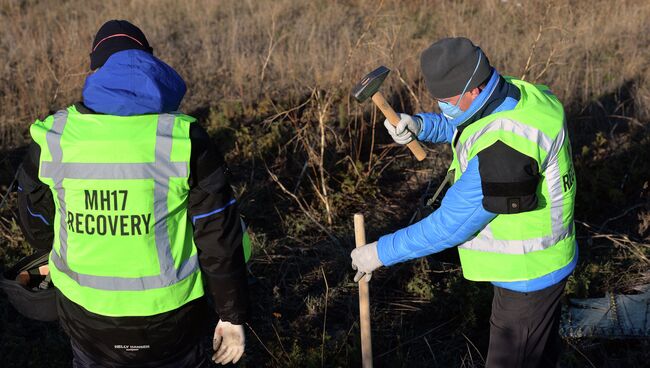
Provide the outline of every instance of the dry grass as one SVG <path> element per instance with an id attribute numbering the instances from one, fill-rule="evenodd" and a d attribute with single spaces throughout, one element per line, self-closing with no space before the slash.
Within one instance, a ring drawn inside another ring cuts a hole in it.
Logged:
<path id="1" fill-rule="evenodd" d="M 627 291 L 644 275 L 650 255 L 649 161 L 650 141 L 647 130 L 650 119 L 650 3 L 639 1 L 431 1 L 302 1 L 298 0 L 146 1 L 22 1 L 0 0 L 0 105 L 2 109 L 0 163 L 13 160 L 28 141 L 27 128 L 32 121 L 79 99 L 89 63 L 88 54 L 95 30 L 107 19 L 130 19 L 146 33 L 156 55 L 179 71 L 189 88 L 181 109 L 197 116 L 227 155 L 247 220 L 254 232 L 254 257 L 250 268 L 258 281 L 252 288 L 254 313 L 245 365 L 256 366 L 358 366 L 355 285 L 350 281 L 351 213 L 365 211 L 369 240 L 408 223 L 423 190 L 439 182 L 450 159 L 448 147 L 427 147 L 429 158 L 417 164 L 406 151 L 389 143 L 376 110 L 368 104 L 360 106 L 348 97 L 349 88 L 364 74 L 382 63 L 393 70 L 385 90 L 397 109 L 407 112 L 433 109 L 419 70 L 419 52 L 435 40 L 447 36 L 467 36 L 480 45 L 500 72 L 549 85 L 567 106 L 579 186 L 577 214 L 582 263 L 567 287 L 571 296 L 598 296 L 606 290 Z M 373 329 L 377 363 L 386 366 L 482 366 L 485 355 L 491 292 L 488 285 L 464 282 L 457 267 L 442 256 L 398 265 L 373 276 Z M 595 341 L 583 346 L 571 343 L 563 357 L 563 366 L 633 366 L 646 359 L 647 343 L 613 344 Z M 65 338 L 53 330 L 28 354 L 17 330 L 38 328 L 25 320 L 10 321 L 4 305 L 0 305 L 0 321 L 8 325 L 6 354 L 17 364 L 30 364 L 29 356 L 51 356 L 45 348 L 52 340 L 65 347 Z M 27 251 L 14 223 L 14 198 L 0 220 L 0 255 L 6 264 Z M 69 357 L 58 356 L 55 366 Z"/>
<path id="2" fill-rule="evenodd" d="M 467 36 L 483 47 L 494 65 L 502 72 L 546 83 L 566 102 L 584 102 L 612 90 L 628 80 L 640 79 L 639 86 L 647 79 L 650 54 L 650 3 L 635 1 L 531 1 L 463 1 L 450 3 L 434 1 L 307 1 L 289 0 L 267 1 L 145 1 L 59 2 L 2 0 L 0 4 L 0 53 L 2 60 L 0 72 L 0 102 L 3 112 L 0 146 L 6 147 L 24 143 L 26 127 L 36 118 L 78 99 L 88 67 L 88 52 L 96 29 L 107 19 L 128 19 L 139 25 L 147 35 L 157 55 L 177 69 L 189 84 L 189 90 L 183 106 L 186 112 L 215 105 L 220 100 L 239 100 L 249 106 L 269 97 L 286 103 L 299 101 L 316 89 L 335 94 L 344 94 L 357 78 L 380 63 L 398 71 L 417 97 L 410 102 L 422 101 L 424 109 L 431 106 L 419 76 L 418 53 L 434 40 L 444 36 Z M 639 106 L 648 106 L 648 87 L 641 87 Z M 391 78 L 392 85 L 403 89 L 397 78 Z"/>

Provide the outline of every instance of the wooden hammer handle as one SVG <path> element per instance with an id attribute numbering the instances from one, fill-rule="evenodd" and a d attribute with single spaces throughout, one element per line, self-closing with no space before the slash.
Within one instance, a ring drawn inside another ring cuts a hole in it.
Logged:
<path id="1" fill-rule="evenodd" d="M 382 112 L 389 121 L 393 126 L 397 126 L 400 121 L 400 117 L 393 109 L 380 92 L 377 92 L 372 96 L 372 100 Z M 406 145 L 411 151 L 419 162 L 426 158 L 426 154 L 422 147 L 417 140 L 414 139 Z"/>
<path id="2" fill-rule="evenodd" d="M 361 334 L 362 360 L 362 368 L 371 368 L 373 365 L 370 317 L 370 306 L 369 287 L 368 282 L 364 281 L 363 278 L 358 282 L 359 290 L 360 330 Z M 354 215 L 355 243 L 357 248 L 366 244 L 364 218 L 363 214 L 358 213 Z"/>

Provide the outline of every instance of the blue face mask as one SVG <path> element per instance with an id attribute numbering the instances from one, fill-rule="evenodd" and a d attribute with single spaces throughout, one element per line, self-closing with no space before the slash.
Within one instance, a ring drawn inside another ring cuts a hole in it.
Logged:
<path id="1" fill-rule="evenodd" d="M 462 96 L 458 100 L 455 105 L 444 101 L 438 101 L 438 105 L 441 111 L 448 119 L 452 120 L 462 115 L 464 111 L 460 109 L 459 105 L 463 97 L 477 70 L 481 60 L 482 54 L 483 53 L 479 52 L 479 57 L 477 63 L 473 72 L 460 95 Z"/>
<path id="2" fill-rule="evenodd" d="M 463 112 L 458 105 L 458 103 L 455 105 L 451 105 L 453 104 L 443 101 L 438 101 L 438 105 L 442 113 L 450 120 L 454 119 L 461 115 Z M 458 100 L 460 101 L 462 98 Z"/>

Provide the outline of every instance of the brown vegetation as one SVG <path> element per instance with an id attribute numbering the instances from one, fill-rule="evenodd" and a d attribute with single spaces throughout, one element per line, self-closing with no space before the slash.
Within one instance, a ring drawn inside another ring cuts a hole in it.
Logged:
<path id="1" fill-rule="evenodd" d="M 419 51 L 443 36 L 467 36 L 482 47 L 500 72 L 550 86 L 567 107 L 579 186 L 577 215 L 582 261 L 567 287 L 570 297 L 601 296 L 607 290 L 628 291 L 632 285 L 648 281 L 650 214 L 648 182 L 650 178 L 648 123 L 650 119 L 650 3 L 637 1 L 364 1 L 253 1 L 64 1 L 0 0 L 0 103 L 3 119 L 0 125 L 0 184 L 7 185 L 27 139 L 29 123 L 79 99 L 89 63 L 88 55 L 94 32 L 107 19 L 129 19 L 146 33 L 156 55 L 175 68 L 187 82 L 188 92 L 181 109 L 199 118 L 229 160 L 244 213 L 254 233 L 254 256 L 250 267 L 256 281 L 252 286 L 255 316 L 249 325 L 246 366 L 358 366 L 359 354 L 355 291 L 347 256 L 352 248 L 352 212 L 366 212 L 369 241 L 409 223 L 423 191 L 441 181 L 450 157 L 448 147 L 428 145 L 428 160 L 418 164 L 406 150 L 391 144 L 377 111 L 369 104 L 357 105 L 347 94 L 358 78 L 382 63 L 393 70 L 384 89 L 398 111 L 411 112 L 434 109 L 419 72 Z M 410 262 L 378 272 L 371 284 L 375 362 L 383 366 L 482 366 L 486 349 L 491 290 L 489 285 L 464 282 L 457 266 L 444 255 Z M 47 346 L 66 347 L 60 331 L 50 325 L 38 344 L 26 338 L 26 331 L 42 331 L 44 327 L 12 316 L 3 300 L 0 311 L 4 357 L 19 366 L 42 363 L 66 365 L 67 358 Z M 562 366 L 636 366 L 647 359 L 648 342 L 567 341 Z M 11 207 L 0 219 L 0 256 L 6 265 L 28 250 L 14 223 L 15 212 Z"/>

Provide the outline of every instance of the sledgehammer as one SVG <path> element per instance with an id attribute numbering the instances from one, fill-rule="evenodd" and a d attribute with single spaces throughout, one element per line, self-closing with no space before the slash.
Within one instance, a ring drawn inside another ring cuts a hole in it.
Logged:
<path id="1" fill-rule="evenodd" d="M 387 67 L 381 66 L 376 69 L 364 77 L 360 82 L 356 84 L 352 91 L 352 96 L 359 102 L 364 102 L 369 96 L 393 126 L 397 126 L 400 121 L 400 118 L 378 90 L 390 71 Z M 415 156 L 418 161 L 423 161 L 427 155 L 417 140 L 413 140 L 406 145 Z"/>

